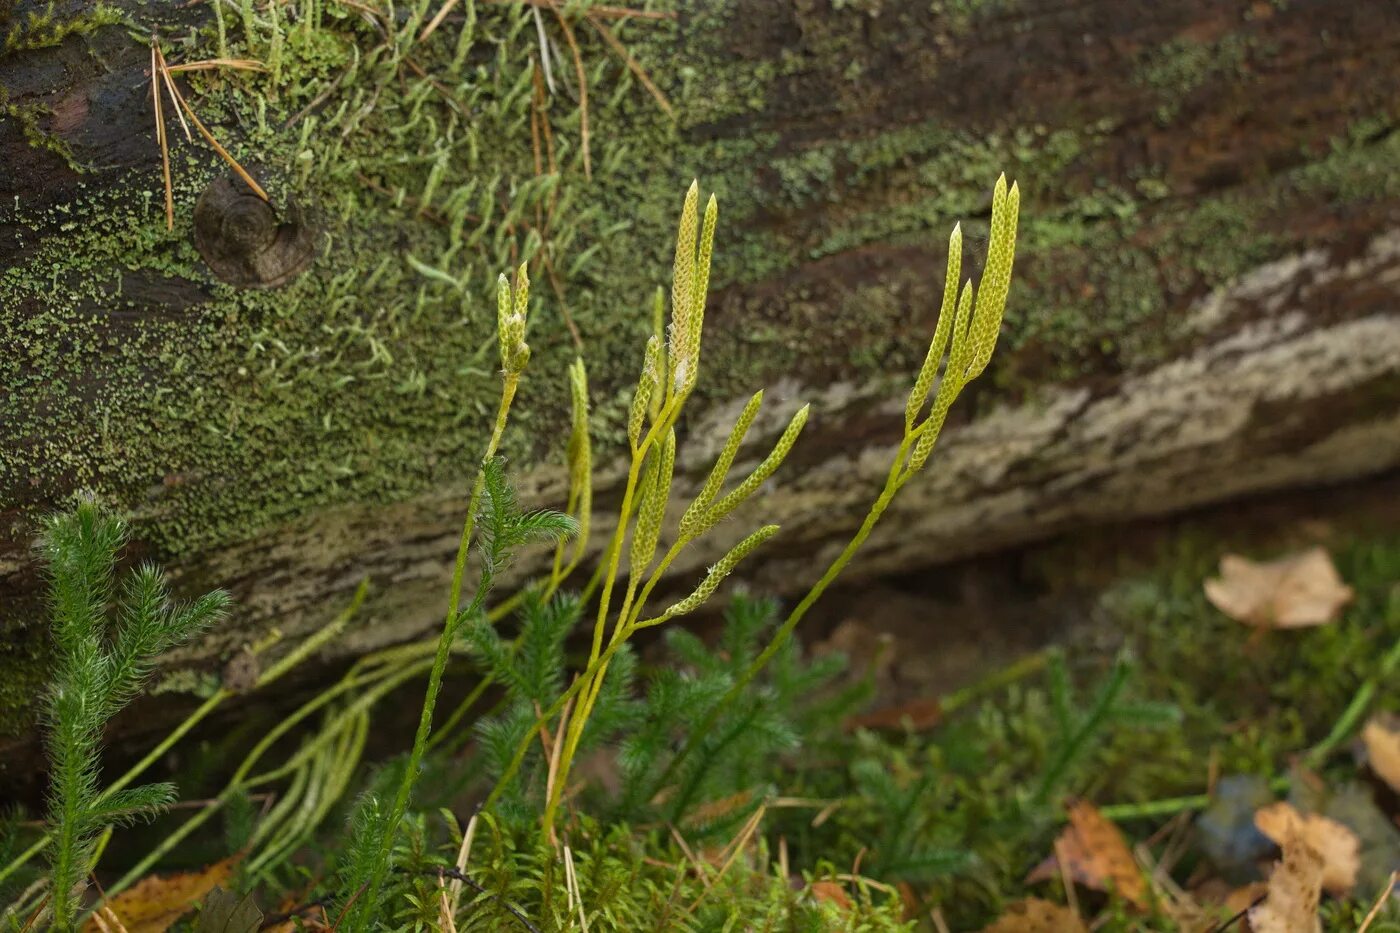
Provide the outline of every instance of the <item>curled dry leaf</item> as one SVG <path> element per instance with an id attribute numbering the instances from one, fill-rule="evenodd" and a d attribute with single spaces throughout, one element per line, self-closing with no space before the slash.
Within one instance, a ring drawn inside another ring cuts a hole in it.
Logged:
<path id="1" fill-rule="evenodd" d="M 843 910 L 850 909 L 853 905 L 842 884 L 834 881 L 825 880 L 812 882 L 808 888 L 811 895 L 816 901 L 823 903 L 832 903 Z"/>
<path id="2" fill-rule="evenodd" d="M 999 919 L 984 929 L 981 933 L 1087 933 L 1087 929 L 1080 917 L 1068 908 L 1042 899 L 1030 898 L 1011 904 Z"/>
<path id="3" fill-rule="evenodd" d="M 1361 734 L 1371 769 L 1395 791 L 1400 794 L 1400 716 L 1386 713 L 1374 716 L 1367 722 Z"/>
<path id="4" fill-rule="evenodd" d="M 1318 855 L 1322 863 L 1321 885 L 1330 893 L 1344 896 L 1355 886 L 1360 864 L 1360 841 L 1354 832 L 1340 822 L 1318 814 L 1301 814 L 1291 804 L 1280 802 L 1258 810 L 1255 815 L 1255 824 L 1258 829 L 1286 851 L 1289 840 L 1296 838 Z"/>
<path id="5" fill-rule="evenodd" d="M 1257 562 L 1235 555 L 1227 555 L 1221 560 L 1219 577 L 1203 584 L 1206 596 L 1221 612 L 1243 623 L 1264 628 L 1296 628 L 1322 625 L 1335 620 L 1341 608 L 1353 598 L 1353 590 L 1343 582 L 1327 552 L 1321 548 L 1314 548 L 1272 562 Z"/>
<path id="6" fill-rule="evenodd" d="M 212 864 L 198 871 L 149 876 L 107 901 L 106 907 L 119 919 L 127 933 L 162 933 L 200 902 L 216 887 L 226 882 L 238 860 L 236 856 Z M 92 920 L 84 929 L 91 933 L 101 929 Z"/>
<path id="7" fill-rule="evenodd" d="M 1306 842 L 1301 833 L 1294 832 L 1282 842 L 1283 860 L 1275 865 L 1268 880 L 1267 894 L 1262 902 L 1249 909 L 1247 916 L 1252 933 L 1320 933 L 1321 926 L 1318 914 L 1324 871 L 1323 857 Z"/>
<path id="8" fill-rule="evenodd" d="M 1090 803 L 1076 800 L 1068 808 L 1069 824 L 1056 840 L 1055 849 L 1057 854 L 1036 867 L 1026 879 L 1028 883 L 1047 880 L 1058 875 L 1060 856 L 1065 862 L 1064 868 L 1075 881 L 1093 890 L 1112 891 L 1140 910 L 1149 907 L 1149 890 L 1138 865 L 1121 832 Z"/>

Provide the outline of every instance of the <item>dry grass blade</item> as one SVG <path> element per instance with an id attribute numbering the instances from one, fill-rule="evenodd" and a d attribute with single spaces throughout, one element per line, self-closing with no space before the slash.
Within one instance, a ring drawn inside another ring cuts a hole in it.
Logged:
<path id="1" fill-rule="evenodd" d="M 553 742 L 546 746 L 545 752 L 548 757 L 548 764 L 546 788 L 547 795 L 552 795 L 553 789 L 556 782 L 562 742 L 573 706 L 572 697 L 565 705 L 560 715 L 559 729 L 554 737 Z M 542 731 L 541 738 L 542 742 L 548 741 Z M 551 837 L 550 841 L 553 845 L 555 840 Z"/>
<path id="2" fill-rule="evenodd" d="M 1392 871 L 1387 884 L 1365 917 L 1362 924 L 1358 929 L 1357 933 L 1366 933 L 1390 898 L 1391 894 L 1400 878 L 1400 871 Z"/>
<path id="3" fill-rule="evenodd" d="M 157 141 L 161 152 L 164 188 L 167 231 L 173 231 L 173 188 L 167 139 L 160 93 L 159 62 L 159 55 L 157 47 L 153 38 L 151 48 L 151 86 Z"/>
<path id="4" fill-rule="evenodd" d="M 265 201 L 271 201 L 263 189 L 217 140 L 198 117 L 178 89 L 177 85 L 167 76 L 167 84 L 178 105 L 183 108 L 201 135 L 230 166 L 234 171 L 250 188 L 257 195 Z M 166 70 L 165 58 L 156 45 L 155 53 L 162 71 Z"/>
<path id="5" fill-rule="evenodd" d="M 720 855 L 724 860 L 720 869 L 713 879 L 707 882 L 706 887 L 686 911 L 692 915 L 716 884 L 723 878 L 755 833 L 767 809 L 766 805 L 761 805 L 746 822 L 739 833 Z"/>
<path id="6" fill-rule="evenodd" d="M 571 847 L 566 844 L 563 849 L 565 867 L 566 871 L 566 883 L 570 900 L 576 906 L 581 933 L 588 933 L 587 917 L 585 912 L 573 857 Z"/>
<path id="7" fill-rule="evenodd" d="M 589 14 L 614 19 L 674 20 L 679 15 L 674 12 L 652 11 L 606 5 L 598 5 L 588 8 Z M 485 0 L 485 2 L 500 5 L 546 7 L 554 9 L 555 5 L 554 0 Z"/>
<path id="8" fill-rule="evenodd" d="M 591 163 L 590 150 L 588 93 L 587 78 L 580 51 L 572 28 L 567 19 L 552 0 L 548 4 L 558 20 L 570 49 L 579 85 L 580 131 L 585 177 L 591 180 Z"/>
<path id="9" fill-rule="evenodd" d="M 459 0 L 446 0 L 443 4 L 432 18 L 420 33 L 416 41 L 421 42 L 427 39 L 441 24 L 452 9 L 458 4 Z"/>
<path id="10" fill-rule="evenodd" d="M 166 68 L 166 72 L 173 73 L 215 70 L 221 68 L 228 68 L 239 70 L 266 72 L 267 68 L 261 61 L 250 59 L 215 58 L 177 64 Z"/>
<path id="11" fill-rule="evenodd" d="M 673 120 L 675 115 L 671 104 L 664 94 L 653 82 L 646 71 L 607 26 L 594 16 L 594 11 L 590 10 L 586 16 L 586 20 L 600 35 L 609 46 L 627 66 L 657 102 L 660 108 Z"/>
<path id="12" fill-rule="evenodd" d="M 583 343 L 581 335 L 568 307 L 565 297 L 563 284 L 554 266 L 547 245 L 540 253 L 550 283 L 557 296 L 562 316 L 576 349 L 581 352 L 583 348 Z"/>
<path id="13" fill-rule="evenodd" d="M 557 91 L 550 64 L 550 50 L 542 16 L 539 7 L 532 7 L 533 18 L 536 28 L 540 52 L 540 63 L 543 68 L 545 81 L 551 95 L 556 94 Z"/>

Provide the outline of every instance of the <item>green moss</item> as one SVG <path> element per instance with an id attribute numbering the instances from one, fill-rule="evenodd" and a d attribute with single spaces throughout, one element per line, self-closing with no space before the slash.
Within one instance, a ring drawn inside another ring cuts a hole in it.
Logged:
<path id="1" fill-rule="evenodd" d="M 120 24 L 126 20 L 122 11 L 104 2 L 98 2 L 88 9 L 82 10 L 71 16 L 60 16 L 56 13 L 54 0 L 50 1 L 43 11 L 33 11 L 11 24 L 5 36 L 5 51 L 10 52 L 45 48 L 59 45 L 70 36 L 86 36 L 104 26 Z"/>
<path id="2" fill-rule="evenodd" d="M 1134 82 L 1152 90 L 1159 100 L 1157 119 L 1164 125 L 1169 124 L 1176 115 L 1183 100 L 1202 87 L 1213 82 L 1240 80 L 1244 75 L 1251 48 L 1250 39 L 1237 34 L 1227 34 L 1213 41 L 1204 42 L 1187 39 L 1176 39 L 1153 48 L 1138 62 L 1133 75 Z"/>
<path id="3" fill-rule="evenodd" d="M 623 379 L 606 361 L 628 359 L 633 329 L 606 316 L 634 317 L 621 295 L 644 296 L 666 265 L 650 254 L 633 287 L 594 291 L 603 259 L 632 268 L 603 241 L 612 221 L 582 199 L 577 113 L 554 113 L 555 150 L 569 185 L 535 175 L 530 141 L 529 56 L 536 40 L 527 12 L 494 9 L 482 12 L 472 56 L 451 87 L 398 79 L 399 66 L 357 51 L 362 21 L 327 10 L 323 28 L 282 27 L 279 81 L 242 75 L 196 77 L 192 102 L 211 126 L 242 123 L 249 135 L 222 134 L 239 159 L 262 166 L 274 196 L 308 202 L 329 231 L 330 247 L 308 275 L 277 291 L 241 291 L 213 281 L 189 242 L 191 206 L 208 180 L 224 170 L 201 147 L 184 144 L 173 127 L 177 227 L 164 231 L 158 171 L 135 172 L 108 193 L 22 219 L 25 259 L 0 279 L 0 317 L 6 325 L 4 417 L 26 426 L 25 455 L 0 464 L 0 485 L 13 489 L 37 474 L 45 486 L 28 494 L 42 503 L 78 486 L 95 489 L 144 517 L 145 534 L 172 555 L 231 540 L 331 501 L 397 498 L 465 474 L 486 407 L 496 399 L 490 293 L 496 273 L 548 245 L 584 334 L 604 345 L 594 368 L 603 387 Z M 529 438 L 548 438 L 563 390 L 563 364 L 573 352 L 546 274 L 536 271 L 535 358 L 510 450 L 535 452 Z M 670 132 L 624 69 L 585 46 L 595 62 L 594 93 L 625 92 L 639 100 L 618 104 L 618 119 L 643 121 L 630 142 Z M 595 104 L 593 154 L 601 173 L 619 162 L 613 118 Z M 447 73 L 458 36 L 448 27 L 413 53 L 435 73 Z M 282 128 L 348 70 L 358 77 L 294 125 Z M 264 32 L 232 48 L 236 54 L 268 53 L 273 41 Z M 150 314 L 168 300 L 189 307 L 176 314 Z M 638 230 L 622 249 L 653 233 L 660 254 L 665 235 Z M 169 57 L 198 57 L 210 51 L 197 44 Z M 148 283 L 169 281 L 170 293 L 152 292 Z"/>
<path id="4" fill-rule="evenodd" d="M 33 148 L 53 153 L 63 159 L 72 170 L 82 172 L 84 167 L 75 161 L 71 147 L 60 137 L 44 130 L 41 122 L 45 116 L 51 115 L 50 109 L 39 103 L 21 105 L 8 101 L 5 89 L 0 86 L 0 115 L 15 120 L 19 125 L 26 141 Z"/>

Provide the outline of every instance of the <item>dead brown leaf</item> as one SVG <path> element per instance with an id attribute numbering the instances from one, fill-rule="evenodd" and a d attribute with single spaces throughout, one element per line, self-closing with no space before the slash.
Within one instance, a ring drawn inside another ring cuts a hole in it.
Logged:
<path id="1" fill-rule="evenodd" d="M 847 731 L 863 728 L 875 730 L 899 730 L 906 729 L 918 732 L 931 729 L 941 723 L 943 716 L 941 702 L 936 698 L 920 698 L 903 703 L 878 709 L 868 713 L 849 717 L 843 725 Z"/>
<path id="2" fill-rule="evenodd" d="M 149 876 L 107 901 L 106 906 L 119 920 L 128 933 L 163 933 L 204 899 L 213 889 L 226 881 L 239 859 L 234 856 L 212 864 L 198 871 Z M 87 933 L 98 933 L 100 926 L 91 921 L 84 928 Z"/>
<path id="3" fill-rule="evenodd" d="M 1223 905 L 1227 913 L 1231 915 L 1243 913 L 1256 903 L 1261 901 L 1268 891 L 1268 884 L 1259 880 L 1231 890 L 1224 899 Z"/>
<path id="4" fill-rule="evenodd" d="M 1235 555 L 1226 555 L 1220 562 L 1220 577 L 1205 581 L 1204 588 L 1208 600 L 1225 614 L 1246 624 L 1263 628 L 1287 629 L 1322 625 L 1335 620 L 1341 608 L 1353 598 L 1354 591 L 1343 582 L 1327 552 L 1319 546 L 1272 562 L 1257 562 Z"/>
<path id="5" fill-rule="evenodd" d="M 1318 914 L 1324 871 L 1323 856 L 1310 846 L 1301 833 L 1294 832 L 1282 842 L 1283 860 L 1275 865 L 1268 880 L 1268 894 L 1262 902 L 1249 909 L 1247 916 L 1252 933 L 1320 933 L 1321 926 Z"/>
<path id="6" fill-rule="evenodd" d="M 1400 716 L 1389 713 L 1382 713 L 1371 717 L 1363 729 L 1361 734 L 1371 769 L 1395 791 L 1400 794 Z"/>
<path id="7" fill-rule="evenodd" d="M 813 881 L 808 888 L 813 898 L 819 902 L 834 904 L 843 910 L 850 909 L 853 905 L 842 884 L 834 881 Z"/>
<path id="8" fill-rule="evenodd" d="M 1066 863 L 1063 867 L 1074 881 L 1094 890 L 1112 891 L 1137 908 L 1146 909 L 1150 902 L 1149 890 L 1138 865 L 1120 831 L 1091 804 L 1085 801 L 1075 801 L 1068 806 L 1069 824 L 1055 842 L 1056 855 L 1037 866 L 1026 879 L 1028 883 L 1047 880 L 1056 876 L 1059 870 L 1059 859 L 1063 858 Z"/>
<path id="9" fill-rule="evenodd" d="M 1328 892 L 1339 896 L 1347 894 L 1356 884 L 1357 874 L 1361 867 L 1359 839 L 1354 832 L 1340 822 L 1318 814 L 1302 814 L 1287 802 L 1279 802 L 1256 811 L 1254 821 L 1257 829 L 1283 848 L 1289 839 L 1297 836 L 1322 859 L 1323 868 L 1322 885 Z"/>
<path id="10" fill-rule="evenodd" d="M 1087 933 L 1087 928 L 1080 917 L 1068 908 L 1043 899 L 1029 898 L 1010 905 L 1002 916 L 992 924 L 984 928 L 983 933 Z"/>

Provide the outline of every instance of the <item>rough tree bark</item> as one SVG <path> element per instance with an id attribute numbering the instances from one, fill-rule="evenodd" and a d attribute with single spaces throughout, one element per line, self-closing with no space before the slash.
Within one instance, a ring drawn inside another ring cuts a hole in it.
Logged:
<path id="1" fill-rule="evenodd" d="M 577 326 L 593 379 L 598 461 L 609 464 L 647 321 L 648 289 L 664 281 L 669 220 L 691 175 L 720 191 L 723 209 L 701 414 L 688 422 L 681 466 L 694 483 L 743 397 L 763 384 L 777 387 L 753 437 L 757 453 L 803 399 L 816 414 L 779 484 L 674 569 L 680 587 L 761 516 L 783 521 L 783 537 L 744 569 L 755 586 L 786 594 L 802 588 L 860 520 L 898 438 L 901 395 L 932 328 L 948 229 L 961 218 L 975 239 L 995 174 L 1005 168 L 1026 190 L 1021 254 L 1000 355 L 948 428 L 932 467 L 901 498 L 851 573 L 903 571 L 1100 522 L 1122 521 L 1266 490 L 1346 480 L 1400 464 L 1400 117 L 1393 86 L 1400 59 L 1400 10 L 1390 0 L 1126 4 L 1108 0 L 862 1 L 689 0 L 674 19 L 561 23 L 520 2 L 477 2 L 475 34 L 458 14 L 418 44 L 423 21 L 375 19 L 335 3 L 289 4 L 280 25 L 207 4 L 114 3 L 127 22 L 103 26 L 86 2 L 58 2 L 54 22 L 32 20 L 47 4 L 20 0 L 0 73 L 0 567 L 0 732 L 21 733 L 45 652 L 31 548 L 34 517 L 82 488 L 133 514 L 142 552 L 167 560 L 184 587 L 228 586 L 241 608 L 235 620 L 174 663 L 214 671 L 222 654 L 274 625 L 294 639 L 333 615 L 367 574 L 374 595 L 335 652 L 345 655 L 424 634 L 439 621 L 468 477 L 491 392 L 489 282 L 510 260 L 530 256 L 537 299 L 527 417 L 506 443 L 529 502 L 559 502 L 560 377 Z M 191 246 L 195 198 L 225 170 L 165 112 L 174 158 L 176 229 L 166 234 L 143 31 L 159 26 L 171 62 L 229 52 L 267 60 L 273 73 L 178 77 L 223 144 L 262 172 L 275 202 L 310 202 L 330 242 L 304 275 L 278 291 L 221 284 Z M 589 90 L 590 163 L 586 167 L 574 43 Z M 665 94 L 673 123 L 611 41 Z M 604 467 L 601 516 L 618 471 Z M 554 189 L 521 190 L 554 173 Z"/>

